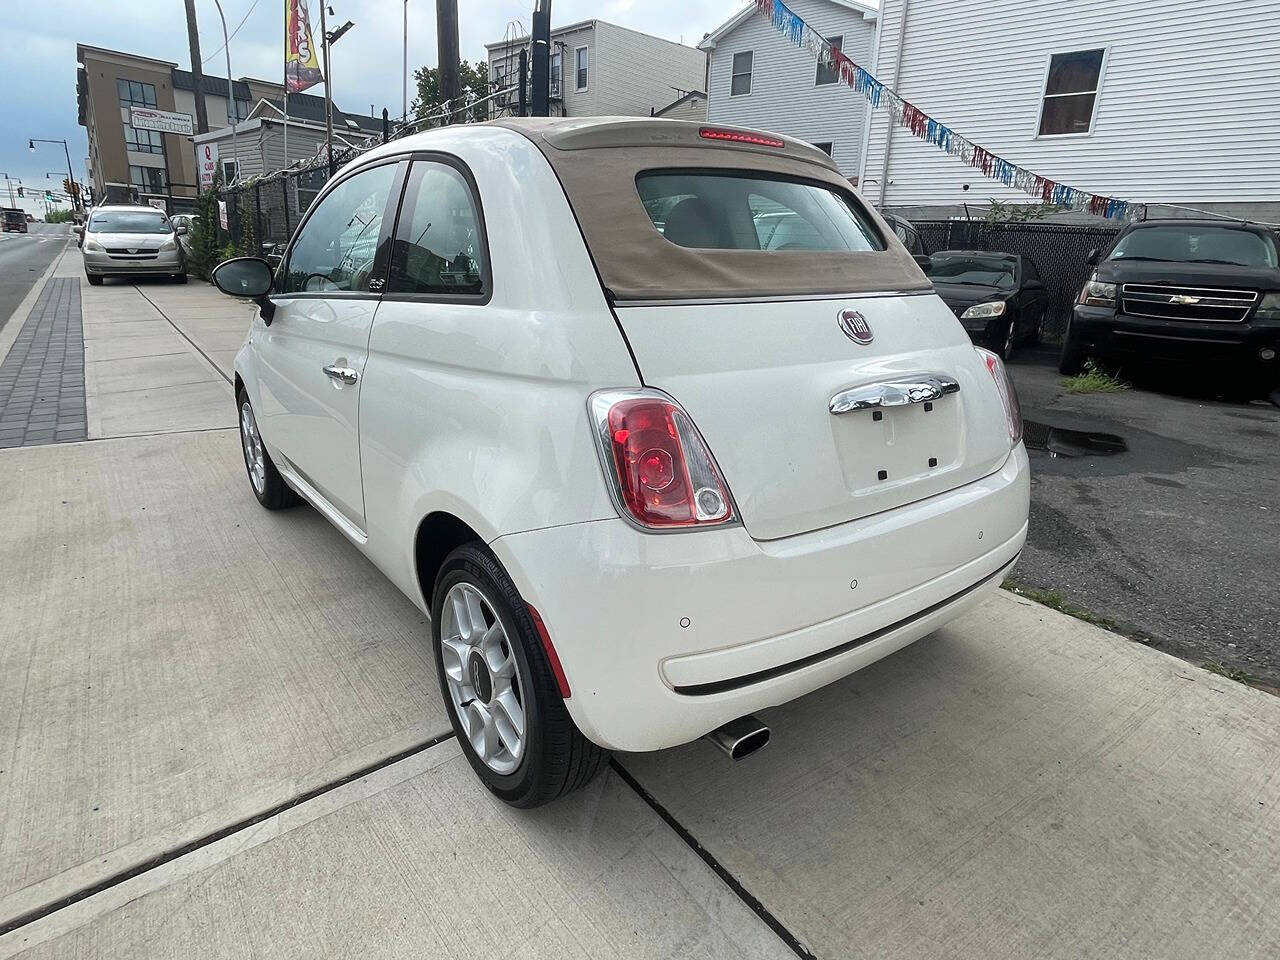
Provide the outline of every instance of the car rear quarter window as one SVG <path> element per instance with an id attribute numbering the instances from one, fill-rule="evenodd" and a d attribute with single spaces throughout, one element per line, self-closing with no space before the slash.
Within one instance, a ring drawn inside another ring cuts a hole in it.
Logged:
<path id="1" fill-rule="evenodd" d="M 434 297 L 483 296 L 487 289 L 488 260 L 480 216 L 472 189 L 462 173 L 449 164 L 432 160 L 415 160 L 411 169 L 392 248 L 388 291 L 392 293 L 424 295 Z"/>
<path id="2" fill-rule="evenodd" d="M 884 244 L 854 198 L 827 185 L 780 177 L 764 177 L 743 172 L 648 171 L 637 176 L 637 189 L 651 222 L 667 241 L 687 248 L 787 252 L 859 252 L 884 250 Z"/>

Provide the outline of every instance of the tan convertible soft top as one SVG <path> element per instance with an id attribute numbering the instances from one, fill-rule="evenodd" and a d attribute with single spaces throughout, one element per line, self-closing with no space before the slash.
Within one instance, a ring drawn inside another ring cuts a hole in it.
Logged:
<path id="1" fill-rule="evenodd" d="M 783 148 L 705 140 L 699 128 L 738 129 L 683 121 L 640 118 L 522 119 L 493 121 L 527 136 L 546 156 L 563 185 L 605 285 L 617 301 L 649 301 L 657 299 L 732 298 L 929 290 L 931 284 L 891 229 L 865 202 L 857 201 L 883 238 L 886 250 L 863 252 L 778 251 L 688 248 L 666 240 L 655 227 L 643 205 L 635 180 L 640 172 L 663 169 L 756 171 L 825 183 L 847 194 L 855 193 L 827 155 L 802 141 L 781 137 Z"/>

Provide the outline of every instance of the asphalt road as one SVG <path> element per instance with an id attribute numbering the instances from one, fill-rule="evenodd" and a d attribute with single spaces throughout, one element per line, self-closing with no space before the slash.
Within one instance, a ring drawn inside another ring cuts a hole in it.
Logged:
<path id="1" fill-rule="evenodd" d="M 1280 409 L 1265 402 L 1235 403 L 1218 400 L 1211 385 L 1195 390 L 1189 378 L 1138 373 L 1136 388 L 1115 394 L 1067 395 L 1047 353 L 1016 358 L 1011 368 L 1029 425 L 1028 439 L 1043 439 L 1044 426 L 1104 432 L 1120 436 L 1128 449 L 1120 453 L 1070 457 L 1032 449 L 1032 503 L 1029 542 L 1013 579 L 1036 588 L 1061 591 L 1070 602 L 1115 621 L 1119 629 L 1165 651 L 1200 664 L 1210 661 L 1246 672 L 1272 687 L 1280 685 Z"/>
<path id="2" fill-rule="evenodd" d="M 68 224 L 33 223 L 28 225 L 30 233 L 0 233 L 0 329 L 2 329 L 15 309 L 52 261 L 63 249 L 70 237 Z"/>

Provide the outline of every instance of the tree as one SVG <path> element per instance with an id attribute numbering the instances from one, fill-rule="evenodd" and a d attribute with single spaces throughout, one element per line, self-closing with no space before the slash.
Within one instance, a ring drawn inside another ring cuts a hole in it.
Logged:
<path id="1" fill-rule="evenodd" d="M 414 72 L 417 95 L 410 108 L 413 116 L 417 118 L 437 113 L 441 104 L 438 67 L 421 67 Z M 459 83 L 464 99 L 469 92 L 477 101 L 486 97 L 490 92 L 486 63 L 480 62 L 473 66 L 463 59 L 459 67 Z M 472 116 L 474 120 L 486 120 L 489 116 L 489 104 L 485 103 L 474 108 Z"/>

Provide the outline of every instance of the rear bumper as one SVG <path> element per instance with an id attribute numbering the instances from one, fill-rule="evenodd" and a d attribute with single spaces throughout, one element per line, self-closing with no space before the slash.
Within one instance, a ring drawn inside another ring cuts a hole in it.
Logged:
<path id="1" fill-rule="evenodd" d="M 524 597 L 541 612 L 573 692 L 566 705 L 583 733 L 602 746 L 623 750 L 652 750 L 687 742 L 743 714 L 786 702 L 862 668 L 924 636 L 981 601 L 1014 563 L 1026 537 L 1030 477 L 1025 450 L 1019 445 L 1000 470 L 982 480 L 911 505 L 832 528 L 771 542 L 754 542 L 742 528 L 665 536 L 640 533 L 617 518 L 505 536 L 491 544 Z"/>
<path id="2" fill-rule="evenodd" d="M 1239 323 L 1180 322 L 1134 317 L 1102 308 L 1075 305 L 1069 334 L 1072 346 L 1079 347 L 1082 352 L 1104 358 L 1148 360 L 1198 364 L 1212 362 L 1263 372 L 1280 372 L 1280 359 L 1263 360 L 1260 355 L 1266 348 L 1280 353 L 1280 323 L 1255 320 Z"/>

